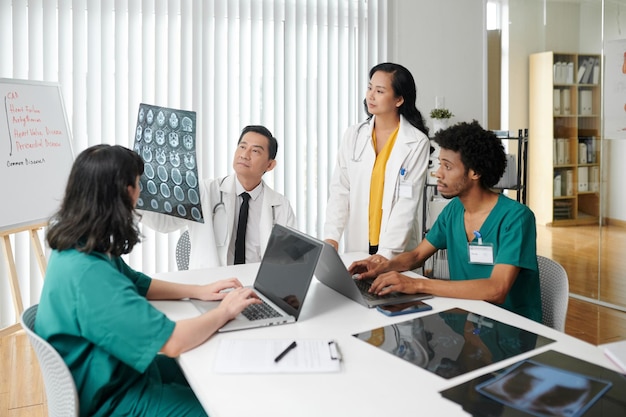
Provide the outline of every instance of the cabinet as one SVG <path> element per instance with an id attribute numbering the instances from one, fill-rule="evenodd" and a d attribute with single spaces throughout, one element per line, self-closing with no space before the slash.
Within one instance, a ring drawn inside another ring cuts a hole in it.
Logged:
<path id="1" fill-rule="evenodd" d="M 599 202 L 600 179 L 601 117 L 600 55 L 591 54 L 543 52 L 530 55 L 529 68 L 529 123 L 528 204 L 535 214 L 538 225 L 566 226 L 597 223 L 600 217 Z"/>

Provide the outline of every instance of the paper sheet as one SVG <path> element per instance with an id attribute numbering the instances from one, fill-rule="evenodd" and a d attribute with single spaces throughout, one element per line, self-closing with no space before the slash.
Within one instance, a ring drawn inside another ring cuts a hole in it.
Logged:
<path id="1" fill-rule="evenodd" d="M 215 373 L 314 373 L 339 372 L 341 368 L 340 364 L 341 358 L 335 342 L 327 340 L 296 340 L 297 346 L 289 351 L 280 361 L 275 362 L 275 358 L 292 343 L 294 339 L 226 339 L 220 341 L 215 362 Z"/>

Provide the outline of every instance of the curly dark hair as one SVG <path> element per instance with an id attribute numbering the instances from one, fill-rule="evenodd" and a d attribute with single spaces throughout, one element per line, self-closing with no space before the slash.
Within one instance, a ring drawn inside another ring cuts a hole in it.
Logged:
<path id="1" fill-rule="evenodd" d="M 506 168 L 506 156 L 502 142 L 493 132 L 483 129 L 477 121 L 473 119 L 472 123 L 462 122 L 440 131 L 435 134 L 434 139 L 441 148 L 459 153 L 466 173 L 471 169 L 480 175 L 480 183 L 483 188 L 488 189 L 498 183 Z"/>
<path id="2" fill-rule="evenodd" d="M 140 234 L 136 221 L 133 203 L 128 191 L 128 186 L 135 186 L 137 177 L 143 174 L 144 162 L 136 152 L 118 145 L 114 146 L 104 144 L 90 147 L 79 154 L 72 167 L 60 209 L 51 219 L 46 238 L 50 247 L 60 251 L 72 248 L 88 253 L 95 251 L 117 256 L 128 253 L 140 240 Z"/>
<path id="3" fill-rule="evenodd" d="M 410 71 L 405 67 L 399 64 L 387 62 L 381 63 L 371 68 L 369 75 L 370 80 L 375 73 L 379 71 L 385 72 L 392 75 L 392 86 L 395 96 L 404 98 L 404 102 L 398 109 L 399 113 L 406 118 L 409 123 L 428 136 L 429 130 L 425 123 L 422 115 L 416 106 L 417 91 L 414 79 Z M 363 102 L 367 116 L 369 121 L 373 116 L 368 112 L 366 99 Z"/>

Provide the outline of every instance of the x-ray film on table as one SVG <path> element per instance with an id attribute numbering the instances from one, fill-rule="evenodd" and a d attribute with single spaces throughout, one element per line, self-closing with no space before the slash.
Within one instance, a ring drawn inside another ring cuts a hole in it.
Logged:
<path id="1" fill-rule="evenodd" d="M 200 199 L 196 151 L 196 112 L 155 106 L 141 103 L 139 107 L 135 132 L 134 150 L 141 156 L 145 163 L 144 172 L 140 180 L 140 196 L 136 208 L 151 211 L 204 223 Z"/>
<path id="2" fill-rule="evenodd" d="M 564 416 L 569 417 L 610 417 L 626 415 L 626 402 L 623 397 L 626 390 L 626 378 L 622 374 L 575 357 L 549 350 L 501 369 L 484 374 L 440 392 L 443 397 L 462 406 L 467 413 L 476 417 Z"/>
<path id="3" fill-rule="evenodd" d="M 460 309 L 451 309 L 442 312 L 423 316 L 410 320 L 356 334 L 354 336 L 385 351 L 447 379 L 478 369 L 554 342 L 552 339 L 479 315 Z"/>

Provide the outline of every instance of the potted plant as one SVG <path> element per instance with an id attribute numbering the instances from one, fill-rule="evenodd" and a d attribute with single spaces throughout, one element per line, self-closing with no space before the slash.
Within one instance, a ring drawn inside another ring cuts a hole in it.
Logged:
<path id="1" fill-rule="evenodd" d="M 449 109 L 443 108 L 435 108 L 431 110 L 430 115 L 431 119 L 433 119 L 433 126 L 434 134 L 440 130 L 444 129 L 448 126 L 448 122 L 454 115 Z"/>
<path id="2" fill-rule="evenodd" d="M 432 109 L 430 113 L 430 117 L 433 119 L 448 119 L 453 117 L 455 115 L 451 113 L 451 111 L 445 108 L 434 108 L 436 109 Z"/>

